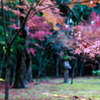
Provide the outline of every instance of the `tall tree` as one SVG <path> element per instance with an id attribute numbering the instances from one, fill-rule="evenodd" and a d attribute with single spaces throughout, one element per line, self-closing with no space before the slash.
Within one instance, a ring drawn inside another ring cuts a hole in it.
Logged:
<path id="1" fill-rule="evenodd" d="M 13 42 L 16 38 L 19 33 L 25 24 L 27 18 L 30 13 L 31 9 L 32 11 L 32 5 L 33 7 L 34 0 L 33 1 L 27 14 L 26 15 L 22 24 L 12 39 L 11 38 L 11 37 L 9 34 L 10 37 L 9 37 L 11 40 L 8 40 L 6 33 L 7 29 L 6 31 L 5 18 L 4 3 L 3 0 L 1 0 L 2 16 L 3 20 L 3 22 L 4 34 L 7 48 L 7 64 L 6 73 L 5 86 L 5 100 L 8 100 L 9 98 L 9 93 L 8 95 L 9 91 L 9 82 L 10 68 L 10 58 L 11 54 L 10 49 Z M 6 9 L 5 7 L 5 9 L 9 11 L 9 8 Z M 11 10 L 11 9 L 10 8 L 10 10 Z"/>
<path id="2" fill-rule="evenodd" d="M 16 74 L 15 79 L 14 88 L 25 88 L 25 84 L 26 76 L 25 78 L 26 72 L 25 57 L 25 47 L 27 32 L 26 34 L 26 29 L 25 28 L 26 24 L 25 23 L 20 32 L 21 34 L 20 39 L 21 37 L 21 40 L 19 44 L 18 42 L 17 51 L 17 61 L 16 70 Z M 25 0 L 19 0 L 19 5 L 21 6 L 25 6 Z M 24 19 L 24 17 L 22 16 L 20 16 L 20 24 L 21 26 Z M 23 9 L 20 9 L 20 13 L 24 14 L 25 16 L 25 8 L 21 8 Z"/>

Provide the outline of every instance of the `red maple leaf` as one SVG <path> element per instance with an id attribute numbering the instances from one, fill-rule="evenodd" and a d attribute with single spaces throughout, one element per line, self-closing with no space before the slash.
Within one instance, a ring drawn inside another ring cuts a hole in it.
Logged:
<path id="1" fill-rule="evenodd" d="M 91 53 L 88 55 L 91 57 L 95 57 L 95 54 Z"/>
<path id="2" fill-rule="evenodd" d="M 76 38 L 79 40 L 83 40 L 82 39 L 80 36 Z"/>
<path id="3" fill-rule="evenodd" d="M 82 51 L 78 48 L 76 48 L 75 53 L 76 54 L 80 54 Z"/>
<path id="4" fill-rule="evenodd" d="M 19 31 L 19 35 L 22 35 L 21 31 L 20 33 Z"/>
<path id="5" fill-rule="evenodd" d="M 72 96 L 76 99 L 80 98 L 77 96 L 76 96 Z"/>

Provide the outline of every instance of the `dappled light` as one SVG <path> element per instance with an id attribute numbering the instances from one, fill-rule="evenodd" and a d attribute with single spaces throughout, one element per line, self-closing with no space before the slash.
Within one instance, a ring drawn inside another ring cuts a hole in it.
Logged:
<path id="1" fill-rule="evenodd" d="M 68 97 L 68 96 L 57 94 L 44 93 L 42 94 L 44 95 L 54 97 L 60 98 L 64 98 L 67 99 Z"/>

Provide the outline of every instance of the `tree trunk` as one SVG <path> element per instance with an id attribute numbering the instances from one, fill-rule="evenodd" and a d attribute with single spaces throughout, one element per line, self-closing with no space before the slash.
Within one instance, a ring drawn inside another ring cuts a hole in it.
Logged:
<path id="1" fill-rule="evenodd" d="M 1 79 L 2 72 L 2 68 L 0 66 L 0 77 Z"/>
<path id="2" fill-rule="evenodd" d="M 12 87 L 17 88 L 23 88 L 27 87 L 25 86 L 26 80 L 26 75 L 25 77 L 26 71 L 25 58 L 25 53 L 22 49 L 21 52 L 19 49 L 17 52 L 17 59 L 16 72 L 14 86 Z"/>
<path id="3" fill-rule="evenodd" d="M 27 61 L 26 67 L 27 65 L 27 72 L 28 82 L 32 82 L 33 81 L 32 74 L 32 61 L 31 56 L 32 55 L 28 54 L 30 56 L 28 57 L 26 63 Z"/>
<path id="4" fill-rule="evenodd" d="M 28 69 L 28 82 L 33 82 L 33 77 L 32 77 L 32 67 L 31 67 L 31 64 L 30 65 Z M 30 62 L 31 63 L 31 62 Z"/>
<path id="5" fill-rule="evenodd" d="M 11 82 L 10 86 L 11 85 L 15 84 L 14 83 L 15 74 L 16 70 L 16 62 L 14 66 L 13 74 Z"/>
<path id="6" fill-rule="evenodd" d="M 68 81 L 69 77 L 69 70 L 64 70 L 64 83 L 69 83 L 69 79 Z"/>
<path id="7" fill-rule="evenodd" d="M 60 59 L 60 67 L 61 73 L 61 77 L 63 77 L 63 73 L 62 64 L 61 57 Z"/>
<path id="8" fill-rule="evenodd" d="M 10 55 L 11 57 L 10 50 L 10 46 L 7 46 L 7 66 L 6 71 L 5 84 L 5 100 L 8 100 L 9 98 L 9 82 L 10 70 Z"/>
<path id="9" fill-rule="evenodd" d="M 72 73 L 71 84 L 73 84 L 73 81 L 75 69 L 77 65 L 77 63 L 78 57 L 75 62 L 75 64 L 73 68 Z"/>
<path id="10" fill-rule="evenodd" d="M 98 64 L 99 68 L 99 72 L 100 70 L 100 60 Z M 100 72 L 99 74 L 99 80 L 100 78 Z"/>
<path id="11" fill-rule="evenodd" d="M 26 40 L 26 49 L 25 50 L 26 56 L 25 63 L 26 61 L 27 72 L 28 82 L 32 82 L 33 81 L 32 78 L 33 80 L 32 75 L 32 60 L 31 56 L 28 52 L 29 47 L 28 49 L 29 45 L 29 42 L 27 38 Z"/>
<path id="12" fill-rule="evenodd" d="M 2 69 L 5 58 L 5 52 L 3 56 L 3 57 L 0 68 L 0 79 L 2 75 Z"/>
<path id="13" fill-rule="evenodd" d="M 80 73 L 80 77 L 81 77 L 83 72 L 84 62 L 83 62 L 81 66 Z"/>
<path id="14" fill-rule="evenodd" d="M 59 78 L 59 59 L 57 54 L 57 58 L 56 67 L 56 77 Z"/>
<path id="15" fill-rule="evenodd" d="M 37 83 L 39 80 L 40 74 L 41 74 L 39 70 L 38 75 L 36 81 Z"/>
<path id="16" fill-rule="evenodd" d="M 26 76 L 27 78 L 27 73 L 25 59 L 25 51 L 26 37 L 27 34 L 25 29 L 25 25 L 24 25 L 21 30 L 21 34 L 23 35 L 20 36 L 21 40 L 18 45 L 17 52 L 17 61 L 16 72 L 15 79 L 14 88 L 25 88 L 26 87 L 25 84 L 27 80 Z M 20 5 L 25 5 L 25 0 L 19 0 Z M 20 18 L 20 25 L 22 25 L 24 18 L 22 15 Z M 25 10 L 24 9 L 20 9 L 20 12 L 24 14 L 25 14 Z"/>

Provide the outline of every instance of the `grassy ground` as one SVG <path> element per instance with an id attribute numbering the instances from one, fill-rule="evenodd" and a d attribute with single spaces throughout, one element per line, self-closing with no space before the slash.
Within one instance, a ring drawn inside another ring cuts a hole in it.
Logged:
<path id="1" fill-rule="evenodd" d="M 14 89 L 10 88 L 9 95 L 10 93 L 10 100 L 77 100 L 75 99 L 80 100 L 100 100 L 100 79 L 94 78 L 96 79 L 92 78 L 88 79 L 87 77 L 83 78 L 78 78 L 74 79 L 74 84 L 69 84 L 63 83 L 63 79 L 53 79 L 48 81 L 50 82 L 46 82 L 44 79 L 44 82 L 42 82 L 36 85 L 33 83 L 27 84 L 27 88 L 23 89 Z M 1 87 L 0 88 L 0 100 L 4 100 L 4 90 L 3 86 Z"/>

